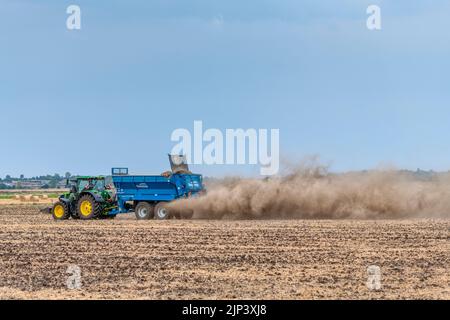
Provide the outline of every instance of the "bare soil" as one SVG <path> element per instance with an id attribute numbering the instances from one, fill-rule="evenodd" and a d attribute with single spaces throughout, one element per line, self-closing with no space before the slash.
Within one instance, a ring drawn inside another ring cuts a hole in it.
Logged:
<path id="1" fill-rule="evenodd" d="M 59 200 L 57 199 L 48 198 L 46 199 L 39 199 L 24 201 L 25 200 L 9 199 L 0 199 L 0 209 L 1 211 L 1 206 L 10 205 L 25 205 L 23 204 L 33 205 L 46 204 L 47 206 L 51 206 Z"/>
<path id="2" fill-rule="evenodd" d="M 450 299 L 450 220 L 204 220 L 136 221 L 133 215 L 124 215 L 112 220 L 81 221 L 77 220 L 55 221 L 48 215 L 39 213 L 39 206 L 27 205 L 0 206 L 0 299 L 274 299 Z M 367 267 L 374 264 L 381 268 L 381 290 L 370 290 L 367 286 Z M 68 289 L 66 283 L 71 274 L 66 273 L 69 265 L 78 265 L 81 271 L 81 289 Z"/>

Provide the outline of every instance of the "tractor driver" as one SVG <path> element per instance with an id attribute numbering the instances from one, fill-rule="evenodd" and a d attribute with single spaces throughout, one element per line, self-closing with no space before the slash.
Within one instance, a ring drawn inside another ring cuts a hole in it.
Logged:
<path id="1" fill-rule="evenodd" d="M 90 190 L 94 189 L 95 185 L 96 184 L 94 184 L 92 179 L 89 179 L 87 184 L 84 188 L 84 190 Z"/>

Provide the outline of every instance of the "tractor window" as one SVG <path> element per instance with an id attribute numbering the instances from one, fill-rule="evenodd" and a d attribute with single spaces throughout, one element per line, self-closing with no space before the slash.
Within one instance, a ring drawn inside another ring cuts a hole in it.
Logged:
<path id="1" fill-rule="evenodd" d="M 105 189 L 107 185 L 110 189 L 114 188 L 114 185 L 113 180 L 111 176 L 107 176 L 106 178 L 105 176 L 105 182 L 104 180 L 105 187 Z"/>
<path id="2" fill-rule="evenodd" d="M 78 189 L 80 192 L 87 186 L 88 182 L 87 180 L 80 180 L 78 183 Z"/>
<path id="3" fill-rule="evenodd" d="M 105 189 L 105 181 L 103 180 L 92 179 L 91 182 L 91 187 L 88 189 L 103 190 Z M 89 183 L 89 180 L 80 180 L 78 186 L 79 191 L 80 191 L 84 190 Z"/>
<path id="4" fill-rule="evenodd" d="M 94 180 L 93 182 L 95 185 L 95 189 L 98 190 L 104 190 L 105 188 L 105 180 Z"/>

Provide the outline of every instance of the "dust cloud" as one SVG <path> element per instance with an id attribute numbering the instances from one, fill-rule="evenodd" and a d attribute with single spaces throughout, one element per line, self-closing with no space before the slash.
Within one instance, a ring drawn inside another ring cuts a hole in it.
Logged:
<path id="1" fill-rule="evenodd" d="M 239 178 L 226 178 L 214 181 L 207 185 L 207 193 L 200 197 L 176 201 L 171 204 L 172 209 L 181 213 L 188 211 L 194 212 L 193 218 L 202 219 L 389 219 L 412 218 L 450 218 L 450 178 L 448 174 L 441 174 L 430 177 L 422 178 L 409 171 L 402 171 L 391 169 L 381 169 L 359 172 L 342 173 L 338 174 L 329 172 L 328 167 L 315 164 L 301 164 L 283 176 L 265 179 Z"/>

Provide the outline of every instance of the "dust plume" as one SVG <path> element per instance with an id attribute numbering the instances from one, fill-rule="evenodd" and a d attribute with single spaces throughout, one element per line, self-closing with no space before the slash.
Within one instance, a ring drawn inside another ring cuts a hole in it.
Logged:
<path id="1" fill-rule="evenodd" d="M 409 171 L 401 171 L 390 169 L 384 169 L 340 174 L 330 173 L 327 167 L 315 164 L 303 164 L 283 176 L 268 179 L 234 178 L 225 178 L 207 185 L 207 194 L 197 198 L 180 200 L 172 203 L 171 208 L 182 213 L 190 210 L 194 210 L 194 218 L 207 219 L 312 219 L 389 219 L 419 217 L 450 218 L 450 180 L 447 174 L 438 174 L 426 178 L 422 178 Z"/>

